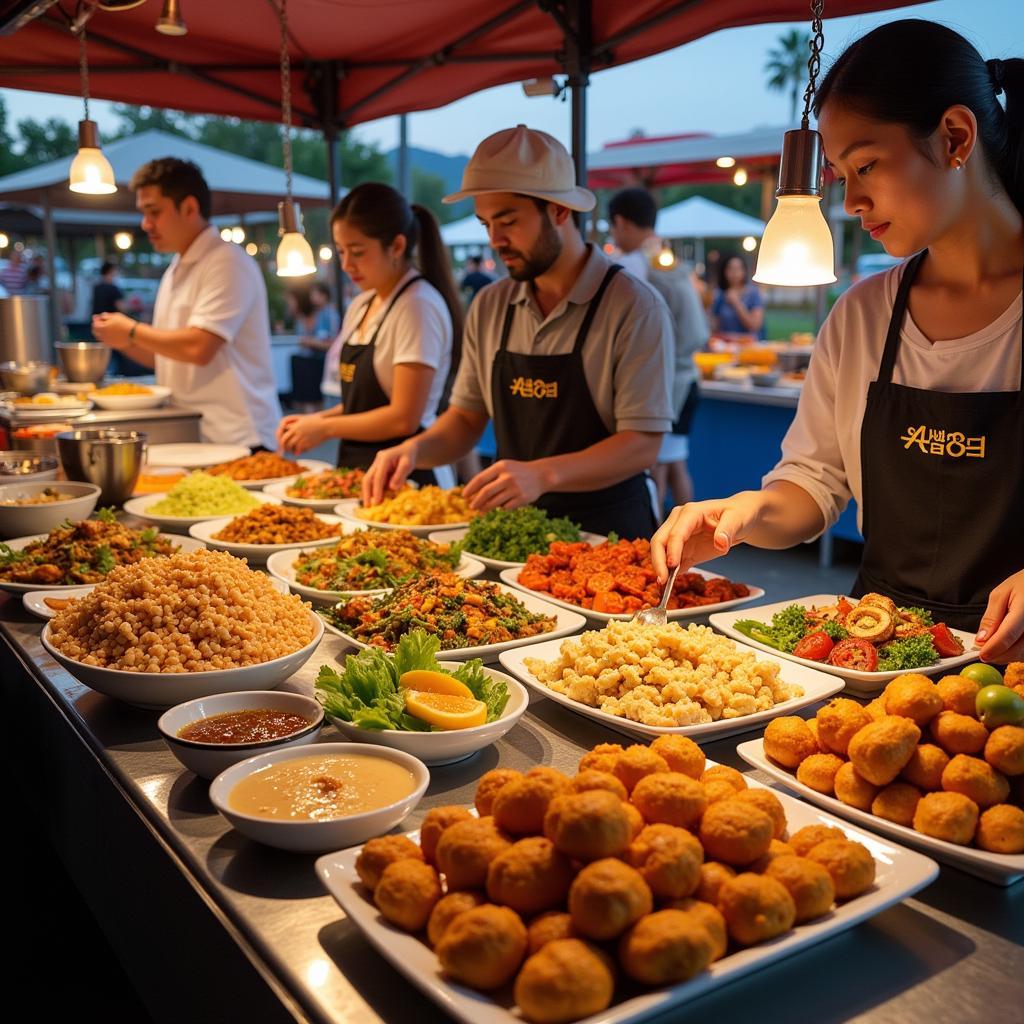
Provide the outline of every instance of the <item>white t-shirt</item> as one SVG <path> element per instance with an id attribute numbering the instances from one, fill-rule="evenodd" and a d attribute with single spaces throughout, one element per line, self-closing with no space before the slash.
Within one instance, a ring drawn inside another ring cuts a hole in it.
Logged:
<path id="1" fill-rule="evenodd" d="M 840 298 L 820 331 L 794 421 L 783 441 L 781 461 L 762 481 L 789 480 L 803 487 L 820 507 L 828 527 L 834 523 L 852 496 L 857 501 L 860 526 L 862 497 L 861 454 L 860 436 L 869 383 L 877 378 L 897 289 L 906 263 L 860 281 Z M 1021 377 L 1022 299 L 1019 295 L 994 322 L 968 337 L 930 342 L 906 312 L 892 382 L 910 387 L 949 393 L 1018 391 Z"/>
<path id="2" fill-rule="evenodd" d="M 153 326 L 164 331 L 198 327 L 225 339 L 210 362 L 204 366 L 183 362 L 159 355 L 154 359 L 157 383 L 172 388 L 174 403 L 201 414 L 200 435 L 207 442 L 276 448 L 275 431 L 281 415 L 271 361 L 269 318 L 266 289 L 258 264 L 237 245 L 222 240 L 212 225 L 198 235 L 183 255 L 176 255 L 161 279 L 154 310 Z"/>

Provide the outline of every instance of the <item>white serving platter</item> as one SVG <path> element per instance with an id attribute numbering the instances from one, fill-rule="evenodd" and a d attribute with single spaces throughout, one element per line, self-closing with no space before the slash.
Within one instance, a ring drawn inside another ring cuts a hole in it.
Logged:
<path id="1" fill-rule="evenodd" d="M 835 604 L 838 594 L 820 594 L 774 603 L 740 611 L 721 611 L 710 616 L 710 624 L 727 635 L 748 645 L 796 663 L 812 667 L 844 679 L 849 690 L 863 695 L 879 692 L 887 682 L 900 675 L 906 670 L 869 672 L 845 668 L 797 657 L 792 654 L 778 651 L 745 635 L 734 628 L 735 621 L 753 619 L 770 624 L 773 614 L 793 604 L 818 607 Z M 927 675 L 952 674 L 957 668 L 978 659 L 973 635 L 959 630 L 950 631 L 964 643 L 965 652 L 957 657 L 941 659 L 934 665 L 914 669 L 915 672 Z"/>
<path id="2" fill-rule="evenodd" d="M 763 737 L 738 744 L 737 752 L 747 763 L 761 770 L 805 800 L 815 804 L 866 829 L 894 839 L 918 849 L 936 859 L 1001 886 L 1008 886 L 1024 877 L 1024 854 L 1013 855 L 993 853 L 971 846 L 963 846 L 922 834 L 909 827 L 898 824 L 848 805 L 831 796 L 820 793 L 798 781 L 794 774 L 771 761 L 764 752 Z"/>
<path id="3" fill-rule="evenodd" d="M 78 418 L 88 413 L 93 405 L 92 400 L 78 400 L 63 396 L 58 404 L 50 405 L 38 405 L 5 403 L 5 409 L 13 419 L 20 423 L 38 423 Z"/>
<path id="4" fill-rule="evenodd" d="M 124 502 L 123 508 L 126 513 L 154 523 L 167 530 L 186 533 L 192 525 L 211 520 L 222 516 L 211 516 L 185 517 L 156 514 L 148 511 L 152 506 L 167 497 L 167 491 L 130 498 Z M 281 504 L 280 500 L 262 492 L 253 492 L 252 497 L 259 503 Z"/>
<path id="5" fill-rule="evenodd" d="M 214 535 L 222 530 L 237 517 L 233 515 L 196 523 L 189 528 L 189 535 L 212 549 L 225 551 L 239 558 L 246 558 L 250 563 L 265 564 L 271 554 L 292 550 L 327 546 L 337 543 L 338 535 L 315 540 L 281 544 L 262 544 L 240 543 L 217 539 Z M 317 517 L 324 522 L 345 528 L 348 524 L 338 516 L 322 515 Z"/>
<path id="6" fill-rule="evenodd" d="M 468 527 L 468 521 L 459 523 L 414 525 L 386 523 L 362 518 L 356 514 L 356 510 L 361 504 L 361 499 L 354 498 L 335 503 L 334 510 L 336 514 L 362 527 L 368 527 L 391 530 L 405 530 L 416 536 L 428 538 L 431 533 L 443 529 L 452 529 Z"/>
<path id="7" fill-rule="evenodd" d="M 468 526 L 457 528 L 448 528 L 431 533 L 428 538 L 437 543 L 455 543 L 464 539 L 468 532 Z M 468 552 L 478 559 L 489 569 L 499 570 L 522 567 L 525 563 L 497 559 L 473 552 Z M 607 538 L 602 535 L 581 531 L 580 540 L 593 546 L 604 542 Z M 539 552 L 543 554 L 547 552 Z"/>
<path id="8" fill-rule="evenodd" d="M 171 443 L 148 446 L 146 460 L 150 466 L 185 467 L 189 469 L 200 468 L 227 462 L 249 455 L 251 450 L 247 447 L 236 445 L 222 445 L 202 443 Z"/>
<path id="9" fill-rule="evenodd" d="M 861 830 L 773 789 L 783 805 L 791 832 L 812 823 L 839 827 L 849 838 L 866 846 L 876 860 L 876 883 L 867 893 L 841 904 L 822 918 L 800 925 L 777 939 L 729 954 L 686 983 L 651 990 L 613 1004 L 609 1009 L 581 1020 L 578 1024 L 632 1024 L 667 1012 L 782 959 L 819 944 L 913 895 L 938 877 L 938 866 L 929 858 Z M 355 847 L 318 858 L 315 871 L 326 889 L 369 942 L 395 968 L 450 1015 L 466 1024 L 522 1024 L 522 1018 L 501 1002 L 444 978 L 433 950 L 420 939 L 389 924 L 379 913 L 356 875 L 355 863 L 362 847 Z M 758 781 L 746 776 L 751 787 L 764 788 Z M 417 842 L 418 831 L 407 835 Z"/>
<path id="10" fill-rule="evenodd" d="M 121 395 L 103 394 L 102 388 L 92 392 L 91 398 L 95 405 L 105 410 L 122 411 L 137 410 L 155 408 L 163 404 L 170 396 L 173 390 L 169 387 L 153 384 L 154 385 L 143 385 L 149 389 L 150 394 L 125 394 Z"/>
<path id="11" fill-rule="evenodd" d="M 300 472 L 286 476 L 258 479 L 241 479 L 234 481 L 249 490 L 262 490 L 270 485 L 277 484 L 289 484 L 305 473 L 317 473 L 332 468 L 331 464 L 323 461 L 299 459 L 295 460 L 302 468 Z"/>

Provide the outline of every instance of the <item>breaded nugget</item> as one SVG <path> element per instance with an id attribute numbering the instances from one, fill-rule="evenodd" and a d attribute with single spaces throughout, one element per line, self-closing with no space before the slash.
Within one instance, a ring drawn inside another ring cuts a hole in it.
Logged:
<path id="1" fill-rule="evenodd" d="M 813 718 L 806 720 L 807 725 L 814 737 L 817 747 L 817 752 L 822 753 L 826 753 L 830 751 L 824 743 L 820 735 L 817 721 Z"/>
<path id="2" fill-rule="evenodd" d="M 835 899 L 835 885 L 829 872 L 825 866 L 811 859 L 794 855 L 775 858 L 765 869 L 765 874 L 781 883 L 789 892 L 794 901 L 796 911 L 795 922 L 799 923 L 820 917 L 830 910 Z"/>
<path id="3" fill-rule="evenodd" d="M 481 777 L 477 786 L 475 797 L 475 807 L 481 817 L 491 815 L 494 797 L 501 788 L 509 782 L 523 778 L 523 774 L 517 770 L 497 768 L 487 772 Z"/>
<path id="4" fill-rule="evenodd" d="M 773 761 L 787 768 L 795 769 L 805 758 L 819 752 L 819 746 L 814 734 L 803 719 L 795 716 L 783 716 L 770 721 L 765 729 L 763 744 L 766 756 Z"/>
<path id="5" fill-rule="evenodd" d="M 537 916 L 528 926 L 528 955 L 533 955 L 549 942 L 557 940 L 575 937 L 572 925 L 572 919 L 570 914 L 564 911 L 548 911 Z"/>
<path id="6" fill-rule="evenodd" d="M 514 998 L 525 1018 L 537 1024 L 565 1024 L 603 1011 L 610 1005 L 614 992 L 614 974 L 602 954 L 577 938 L 553 940 L 527 959 L 515 981 Z"/>
<path id="7" fill-rule="evenodd" d="M 706 759 L 703 751 L 694 741 L 687 737 L 676 735 L 661 735 L 652 742 L 650 749 L 665 759 L 671 772 L 679 772 L 699 781 L 705 767 Z"/>
<path id="8" fill-rule="evenodd" d="M 831 875 L 835 887 L 836 899 L 843 900 L 855 897 L 869 889 L 874 882 L 876 867 L 874 859 L 868 849 L 861 843 L 845 839 L 830 839 L 816 845 L 807 854 L 808 859 L 822 865 Z"/>
<path id="9" fill-rule="evenodd" d="M 885 701 L 884 695 L 879 695 L 867 704 L 864 708 L 872 721 L 883 718 L 888 714 Z"/>
<path id="10" fill-rule="evenodd" d="M 829 795 L 833 794 L 835 777 L 844 762 L 834 753 L 823 754 L 819 753 L 806 758 L 798 767 L 796 771 L 797 780 L 818 792 Z"/>
<path id="11" fill-rule="evenodd" d="M 776 858 L 782 856 L 792 856 L 796 854 L 791 846 L 787 843 L 778 839 L 773 838 L 766 853 L 751 864 L 747 869 L 756 873 L 763 873 L 768 865 Z"/>
<path id="12" fill-rule="evenodd" d="M 441 898 L 433 908 L 427 923 L 427 935 L 430 945 L 435 947 L 448 927 L 459 915 L 484 903 L 485 899 L 482 894 L 474 890 L 463 890 L 449 893 Z"/>
<path id="13" fill-rule="evenodd" d="M 869 811 L 873 800 L 878 791 L 878 787 L 869 782 L 858 773 L 851 762 L 844 762 L 836 773 L 834 780 L 834 790 L 836 798 L 848 805 L 864 811 Z"/>
<path id="14" fill-rule="evenodd" d="M 431 809 L 425 817 L 420 829 L 420 846 L 427 863 L 436 864 L 436 846 L 441 834 L 447 827 L 460 821 L 470 820 L 474 817 L 465 807 L 450 805 Z"/>
<path id="15" fill-rule="evenodd" d="M 949 761 L 949 757 L 937 744 L 921 743 L 914 750 L 910 759 L 901 773 L 901 778 L 925 792 L 941 790 L 941 779 L 942 773 Z"/>
<path id="16" fill-rule="evenodd" d="M 943 701 L 934 683 L 927 677 L 919 673 L 906 673 L 891 680 L 884 690 L 888 714 L 910 718 L 920 727 L 926 726 L 943 708 Z"/>
<path id="17" fill-rule="evenodd" d="M 491 807 L 496 824 L 511 835 L 524 836 L 542 834 L 545 814 L 552 799 L 568 789 L 568 784 L 564 788 L 558 780 L 544 776 L 526 777 L 507 783 L 495 796 Z"/>
<path id="18" fill-rule="evenodd" d="M 780 800 L 771 790 L 762 787 L 746 789 L 736 794 L 735 799 L 751 803 L 767 813 L 773 820 L 773 837 L 780 840 L 786 835 L 787 825 L 785 811 Z"/>
<path id="19" fill-rule="evenodd" d="M 848 749 L 849 758 L 860 775 L 874 785 L 883 786 L 893 781 L 908 762 L 921 736 L 920 728 L 911 719 L 890 714 L 865 726 L 851 739 Z"/>
<path id="20" fill-rule="evenodd" d="M 511 980 L 519 968 L 525 955 L 527 943 L 526 928 L 517 914 L 509 908 L 483 904 L 457 916 L 446 929 L 437 945 L 436 951 L 442 970 L 453 979 L 475 989 L 486 991 L 497 988 Z"/>
<path id="21" fill-rule="evenodd" d="M 931 734 L 936 743 L 950 755 L 966 754 L 971 755 L 980 753 L 984 748 L 989 735 L 987 729 L 977 718 L 951 711 L 943 711 L 931 722 Z"/>
<path id="22" fill-rule="evenodd" d="M 846 757 L 850 738 L 873 719 L 859 703 L 846 698 L 834 698 L 831 702 L 820 709 L 816 715 L 817 735 L 826 751 Z"/>
<path id="23" fill-rule="evenodd" d="M 774 823 L 769 814 L 750 803 L 733 799 L 716 802 L 707 809 L 700 824 L 699 836 L 707 856 L 734 866 L 746 866 L 761 857 L 768 851 L 774 832 Z"/>
<path id="24" fill-rule="evenodd" d="M 730 937 L 740 945 L 747 946 L 771 939 L 789 930 L 795 921 L 796 907 L 793 898 L 782 883 L 773 878 L 748 872 L 728 881 L 721 887 L 718 908 L 725 919 Z"/>
<path id="25" fill-rule="evenodd" d="M 995 805 L 985 810 L 979 818 L 975 839 L 978 846 L 986 851 L 1004 854 L 1017 854 L 1024 853 L 1024 809 L 1005 803 Z"/>
<path id="26" fill-rule="evenodd" d="M 424 860 L 424 856 L 419 846 L 407 837 L 400 835 L 386 835 L 371 839 L 365 843 L 355 862 L 356 871 L 364 885 L 372 891 L 376 888 L 385 869 L 391 864 L 403 859 Z"/>
<path id="27" fill-rule="evenodd" d="M 716 861 L 706 861 L 701 866 L 699 886 L 693 896 L 699 900 L 717 906 L 720 888 L 728 879 L 736 877 L 736 871 L 727 865 Z"/>
<path id="28" fill-rule="evenodd" d="M 1024 684 L 1024 662 L 1009 662 L 1003 674 L 1004 684 L 1012 688 Z"/>
<path id="29" fill-rule="evenodd" d="M 943 703 L 944 710 L 952 711 L 957 713 L 976 717 L 976 698 L 980 685 L 973 679 L 960 675 L 947 675 L 938 681 L 936 688 Z"/>
<path id="30" fill-rule="evenodd" d="M 721 780 L 729 783 L 736 792 L 744 791 L 747 787 L 747 782 L 742 772 L 730 766 L 719 764 L 707 769 L 702 773 L 700 780 L 705 786 L 714 781 Z"/>
<path id="31" fill-rule="evenodd" d="M 591 790 L 580 793 L 562 794 L 553 800 L 543 821 L 543 832 L 556 848 L 568 856 L 581 861 L 591 861 L 619 855 L 626 849 L 632 839 L 633 829 L 626 803 L 607 790 Z"/>
<path id="32" fill-rule="evenodd" d="M 830 839 L 845 839 L 846 835 L 842 830 L 836 827 L 818 824 L 803 827 L 789 837 L 788 843 L 798 856 L 806 856 L 811 849 L 820 843 Z"/>
<path id="33" fill-rule="evenodd" d="M 641 779 L 648 775 L 669 770 L 667 762 L 649 747 L 641 744 L 634 744 L 629 747 L 618 757 L 614 769 L 614 773 L 630 793 Z"/>
<path id="34" fill-rule="evenodd" d="M 492 817 L 457 822 L 445 830 L 438 841 L 435 855 L 438 868 L 444 875 L 448 892 L 463 889 L 484 889 L 490 862 L 513 844 L 496 826 Z"/>
<path id="35" fill-rule="evenodd" d="M 894 782 L 880 790 L 872 803 L 871 812 L 879 817 L 907 827 L 912 826 L 917 806 L 922 794 L 918 788 L 906 782 Z"/>
<path id="36" fill-rule="evenodd" d="M 551 841 L 541 836 L 533 836 L 518 841 L 491 861 L 488 868 L 486 890 L 491 902 L 508 906 L 524 917 L 530 916 L 563 905 L 575 873 L 569 859 L 555 848 Z"/>
<path id="37" fill-rule="evenodd" d="M 1009 795 L 1009 784 L 1005 776 L 995 770 L 992 766 L 982 759 L 960 754 L 952 758 L 942 773 L 942 789 L 948 792 L 957 792 L 969 798 L 983 810 L 990 806 L 1005 802 Z"/>
<path id="38" fill-rule="evenodd" d="M 710 965 L 714 950 L 714 943 L 706 927 L 696 915 L 673 909 L 665 909 L 649 915 L 640 920 L 623 935 L 619 944 L 619 961 L 628 975 L 641 983 L 653 986 L 674 984 L 690 979 Z"/>
<path id="39" fill-rule="evenodd" d="M 597 745 L 581 757 L 578 766 L 578 774 L 591 769 L 612 773 L 620 755 L 625 751 L 622 745 L 614 743 L 603 743 Z"/>
<path id="40" fill-rule="evenodd" d="M 571 780 L 571 791 L 578 793 L 594 790 L 606 790 L 616 795 L 619 799 L 624 801 L 628 799 L 629 795 L 621 781 L 613 773 L 590 769 L 580 773 Z"/>
<path id="41" fill-rule="evenodd" d="M 631 801 L 648 823 L 662 823 L 685 828 L 693 828 L 698 824 L 707 806 L 706 792 L 702 784 L 688 775 L 677 772 L 654 773 L 641 779 L 632 791 Z"/>
<path id="42" fill-rule="evenodd" d="M 630 828 L 630 840 L 634 839 L 642 830 L 645 826 L 645 822 L 639 810 L 631 803 L 627 802 L 623 803 L 622 809 L 626 815 Z"/>
<path id="43" fill-rule="evenodd" d="M 973 837 L 979 820 L 979 807 L 971 800 L 958 792 L 936 792 L 925 794 L 918 803 L 912 827 L 920 833 L 960 845 L 969 845 Z"/>
<path id="44" fill-rule="evenodd" d="M 1018 776 L 1024 774 L 1024 727 L 1009 725 L 996 727 L 989 736 L 984 748 L 984 757 L 986 761 L 1005 776 Z"/>
<path id="45" fill-rule="evenodd" d="M 701 783 L 704 787 L 708 805 L 710 805 L 718 801 L 732 798 L 738 794 L 737 789 L 728 781 L 721 777 L 715 778 L 714 777 Z"/>
<path id="46" fill-rule="evenodd" d="M 677 910 L 691 915 L 706 928 L 712 940 L 713 945 L 712 954 L 712 963 L 726 954 L 728 943 L 728 933 L 726 923 L 722 914 L 715 905 L 698 899 L 689 897 L 672 901 L 666 905 L 665 909 Z"/>
<path id="47" fill-rule="evenodd" d="M 700 871 L 703 860 L 703 849 L 696 837 L 684 829 L 667 824 L 647 825 L 631 844 L 626 853 L 626 861 L 639 871 L 657 900 L 676 899 L 688 896 L 695 892 L 700 881 Z"/>
<path id="48" fill-rule="evenodd" d="M 580 935 L 600 941 L 614 939 L 638 919 L 651 912 L 653 905 L 652 891 L 637 870 L 614 858 L 607 858 L 587 865 L 579 872 L 570 889 L 568 905 L 575 931 Z"/>
<path id="49" fill-rule="evenodd" d="M 568 791 L 571 786 L 571 779 L 564 773 L 552 767 L 543 765 L 538 765 L 528 770 L 526 774 L 526 778 L 538 778 L 545 779 L 552 783 L 560 791 Z"/>
<path id="50" fill-rule="evenodd" d="M 442 896 L 441 884 L 435 869 L 421 860 L 406 858 L 389 864 L 384 870 L 374 891 L 374 903 L 388 921 L 409 932 L 417 932 L 424 928 L 435 906 Z"/>

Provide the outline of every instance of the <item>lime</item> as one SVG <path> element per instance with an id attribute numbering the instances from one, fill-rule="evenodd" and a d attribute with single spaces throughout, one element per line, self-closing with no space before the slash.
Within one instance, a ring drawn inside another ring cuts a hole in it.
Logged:
<path id="1" fill-rule="evenodd" d="M 959 670 L 959 674 L 969 678 L 973 680 L 983 687 L 1002 685 L 1004 681 L 1001 673 L 992 665 L 981 663 L 974 663 Z"/>
<path id="2" fill-rule="evenodd" d="M 1005 725 L 1018 725 L 1024 721 L 1024 697 L 1005 685 L 989 685 L 980 690 L 976 697 L 976 708 L 980 721 L 990 730 Z"/>

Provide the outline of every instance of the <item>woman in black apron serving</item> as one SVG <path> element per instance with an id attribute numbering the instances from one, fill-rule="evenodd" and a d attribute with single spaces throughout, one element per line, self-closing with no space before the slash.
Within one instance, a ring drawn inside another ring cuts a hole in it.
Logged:
<path id="1" fill-rule="evenodd" d="M 845 189 L 845 209 L 892 255 L 911 258 L 902 266 L 862 282 L 841 298 L 821 331 L 795 421 L 783 443 L 783 459 L 758 490 L 675 509 L 653 540 L 654 563 L 663 574 L 670 565 L 699 563 L 741 541 L 764 547 L 785 547 L 814 537 L 834 520 L 851 494 L 860 505 L 865 548 L 853 596 L 879 591 L 904 606 L 923 606 L 951 626 L 975 631 L 981 658 L 998 663 L 1024 659 L 1024 339 L 1021 332 L 1024 271 L 1024 60 L 985 61 L 965 39 L 946 27 L 909 19 L 883 26 L 852 45 L 830 70 L 818 92 L 815 107 L 829 165 Z"/>

